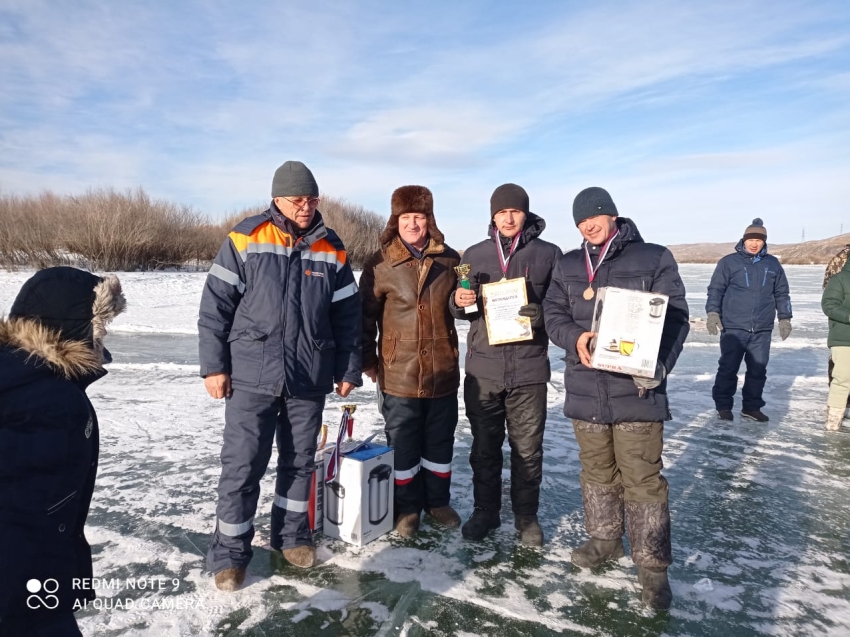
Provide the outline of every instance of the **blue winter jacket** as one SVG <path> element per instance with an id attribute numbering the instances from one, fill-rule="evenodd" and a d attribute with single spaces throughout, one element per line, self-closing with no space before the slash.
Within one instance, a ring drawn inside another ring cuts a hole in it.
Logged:
<path id="1" fill-rule="evenodd" d="M 201 377 L 220 372 L 230 373 L 233 387 L 255 393 L 303 397 L 324 395 L 332 391 L 334 382 L 347 382 L 361 386 L 361 298 L 343 244 L 334 231 L 326 227 L 319 212 L 309 230 L 302 238 L 282 230 L 271 221 L 271 209 L 240 222 L 224 242 L 210 270 L 202 296 L 198 326 Z"/>
<path id="2" fill-rule="evenodd" d="M 566 350 L 564 414 L 568 417 L 603 424 L 635 421 L 656 422 L 670 419 L 665 379 L 658 387 L 641 395 L 630 375 L 592 369 L 581 363 L 576 348 L 580 335 L 591 330 L 595 299 L 585 300 L 583 294 L 589 285 L 583 248 L 566 253 L 557 263 L 543 305 L 546 328 L 552 342 Z M 689 330 L 689 313 L 684 285 L 679 275 L 675 259 L 666 247 L 644 242 L 632 220 L 620 217 L 617 221 L 619 235 L 613 240 L 608 255 L 599 267 L 593 283 L 594 290 L 606 286 L 661 293 L 670 297 L 658 357 L 669 374 L 681 353 Z"/>
<path id="3" fill-rule="evenodd" d="M 793 318 L 787 278 L 778 259 L 767 253 L 767 243 L 757 255 L 746 253 L 743 239 L 738 242 L 735 253 L 723 257 L 718 263 L 710 281 L 705 313 L 714 312 L 720 315 L 724 329 L 734 329 L 756 332 L 772 330 L 777 316 L 780 320 Z"/>

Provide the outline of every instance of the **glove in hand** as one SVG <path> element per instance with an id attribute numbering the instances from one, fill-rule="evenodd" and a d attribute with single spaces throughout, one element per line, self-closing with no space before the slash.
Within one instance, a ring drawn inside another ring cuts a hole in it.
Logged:
<path id="1" fill-rule="evenodd" d="M 531 327 L 535 329 L 543 328 L 544 324 L 542 309 L 540 305 L 535 303 L 531 303 L 521 307 L 517 313 L 521 316 L 527 317 L 531 319 Z"/>
<path id="2" fill-rule="evenodd" d="M 792 325 L 790 319 L 783 319 L 779 321 L 779 330 L 780 336 L 782 341 L 786 340 L 792 331 Z"/>
<path id="3" fill-rule="evenodd" d="M 724 328 L 721 322 L 720 315 L 715 312 L 708 312 L 706 320 L 706 325 L 708 333 L 713 336 L 717 335 L 719 331 L 723 331 Z"/>
<path id="4" fill-rule="evenodd" d="M 644 391 L 657 388 L 659 386 L 666 376 L 666 370 L 662 363 L 658 362 L 656 366 L 655 374 L 653 378 L 636 377 L 632 377 L 635 385 L 640 389 Z"/>

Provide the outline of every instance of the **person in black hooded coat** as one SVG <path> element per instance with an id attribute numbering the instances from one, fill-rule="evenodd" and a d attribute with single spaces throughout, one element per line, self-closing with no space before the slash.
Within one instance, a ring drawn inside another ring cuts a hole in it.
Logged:
<path id="1" fill-rule="evenodd" d="M 669 608 L 672 597 L 666 570 L 672 560 L 667 482 L 662 475 L 663 422 L 670 419 L 666 379 L 682 351 L 689 329 L 689 311 L 684 287 L 674 257 L 666 247 L 644 242 L 633 220 L 620 217 L 608 192 L 595 186 L 578 193 L 573 206 L 574 220 L 585 240 L 581 248 L 567 253 L 558 261 L 544 304 L 545 325 L 552 341 L 566 350 L 564 415 L 572 419 L 582 464 L 581 481 L 586 528 L 591 540 L 572 551 L 571 561 L 583 569 L 623 556 L 622 536 L 627 522 L 632 559 L 638 567 L 644 604 L 659 610 Z M 596 292 L 606 286 L 658 293 L 669 297 L 654 379 L 642 378 L 591 368 L 592 326 Z"/>
<path id="2" fill-rule="evenodd" d="M 0 319 L 0 544 L 4 551 L 0 573 L 0 635 L 31 637 L 81 635 L 72 612 L 94 597 L 93 589 L 73 580 L 92 579 L 92 556 L 83 531 L 94 488 L 100 438 L 95 411 L 85 393 L 89 385 L 107 374 L 102 365 L 111 359 L 103 346 L 106 324 L 126 308 L 118 279 L 112 275 L 103 278 L 68 266 L 40 270 L 22 286 L 7 319 Z"/>

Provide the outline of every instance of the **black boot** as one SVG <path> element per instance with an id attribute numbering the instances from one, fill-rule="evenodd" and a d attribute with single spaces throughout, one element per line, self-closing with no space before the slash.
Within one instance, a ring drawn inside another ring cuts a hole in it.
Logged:
<path id="1" fill-rule="evenodd" d="M 733 411 L 726 409 L 718 409 L 717 412 L 719 420 L 730 421 L 734 421 Z"/>
<path id="2" fill-rule="evenodd" d="M 758 422 L 768 422 L 770 418 L 758 409 L 754 410 L 742 410 L 741 415 L 745 418 Z"/>
<path id="3" fill-rule="evenodd" d="M 623 542 L 621 538 L 613 540 L 604 540 L 591 537 L 588 541 L 572 551 L 571 562 L 576 566 L 583 568 L 593 568 L 609 560 L 614 560 L 624 556 Z"/>
<path id="4" fill-rule="evenodd" d="M 520 533 L 521 543 L 526 546 L 535 547 L 543 547 L 544 539 L 543 533 L 536 515 L 517 515 L 515 518 L 515 527 Z"/>
<path id="5" fill-rule="evenodd" d="M 642 602 L 648 607 L 657 611 L 662 611 L 669 610 L 672 602 L 672 592 L 670 587 L 666 568 L 660 569 L 650 569 L 642 567 L 638 567 L 638 580 L 642 587 Z"/>
<path id="6" fill-rule="evenodd" d="M 462 534 L 465 539 L 479 541 L 485 538 L 489 531 L 500 527 L 500 512 L 476 507 L 468 521 L 462 526 Z"/>

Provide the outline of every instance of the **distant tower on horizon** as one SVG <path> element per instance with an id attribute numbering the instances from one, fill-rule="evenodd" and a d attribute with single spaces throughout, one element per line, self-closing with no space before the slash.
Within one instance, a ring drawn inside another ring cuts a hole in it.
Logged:
<path id="1" fill-rule="evenodd" d="M 802 237 L 801 241 L 804 242 L 805 242 L 805 228 L 803 228 L 802 233 Z"/>

